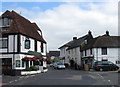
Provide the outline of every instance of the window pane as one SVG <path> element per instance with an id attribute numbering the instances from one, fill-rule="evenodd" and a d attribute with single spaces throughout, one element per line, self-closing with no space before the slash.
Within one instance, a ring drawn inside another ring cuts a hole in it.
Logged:
<path id="1" fill-rule="evenodd" d="M 2 46 L 3 48 L 7 48 L 7 39 L 3 39 L 2 42 Z"/>
<path id="2" fill-rule="evenodd" d="M 103 48 L 102 49 L 102 55 L 107 55 L 107 48 L 105 47 Z"/>
<path id="3" fill-rule="evenodd" d="M 16 67 L 20 67 L 20 60 L 16 60 Z"/>
<path id="4" fill-rule="evenodd" d="M 7 39 L 2 39 L 4 40 L 0 40 L 0 48 L 7 48 Z"/>

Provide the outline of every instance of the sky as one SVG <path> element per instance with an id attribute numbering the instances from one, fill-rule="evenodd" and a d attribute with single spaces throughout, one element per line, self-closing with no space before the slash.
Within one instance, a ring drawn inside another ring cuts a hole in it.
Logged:
<path id="1" fill-rule="evenodd" d="M 53 50 L 58 50 L 59 47 L 63 45 L 69 41 L 71 41 L 73 37 L 81 37 L 87 34 L 90 29 L 94 38 L 95 37 L 105 34 L 105 33 L 107 29 L 110 33 L 110 35 L 117 36 L 118 34 L 118 1 L 114 0 L 101 0 L 101 2 L 100 2 L 96 0 L 87 1 L 89 0 L 76 1 L 64 0 L 57 2 L 50 2 L 46 0 L 46 2 L 34 0 L 31 2 L 17 2 L 16 0 L 7 2 L 7 0 L 3 1 L 5 2 L 2 2 L 2 9 L 0 13 L 1 14 L 5 12 L 7 10 L 13 10 L 17 12 L 17 13 L 21 13 L 21 15 L 33 22 L 37 23 L 37 24 L 40 28 L 42 30 L 44 39 L 47 41 L 47 45 L 48 51 Z"/>

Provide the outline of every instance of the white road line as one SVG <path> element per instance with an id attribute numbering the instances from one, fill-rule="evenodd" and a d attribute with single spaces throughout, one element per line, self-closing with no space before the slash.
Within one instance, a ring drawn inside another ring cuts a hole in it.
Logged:
<path id="1" fill-rule="evenodd" d="M 19 78 L 24 78 L 26 76 L 22 76 Z"/>
<path id="2" fill-rule="evenodd" d="M 16 82 L 18 80 L 13 80 Z"/>
<path id="3" fill-rule="evenodd" d="M 36 75 L 31 75 L 31 77 L 32 77 Z"/>
<path id="4" fill-rule="evenodd" d="M 98 75 L 105 81 L 106 81 L 103 76 L 100 75 L 100 74 L 96 74 Z"/>
<path id="5" fill-rule="evenodd" d="M 13 83 L 15 81 L 11 81 L 8 83 Z"/>

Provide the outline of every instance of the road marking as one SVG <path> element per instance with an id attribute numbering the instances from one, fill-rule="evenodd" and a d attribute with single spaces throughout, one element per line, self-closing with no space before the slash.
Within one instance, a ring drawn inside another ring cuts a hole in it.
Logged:
<path id="1" fill-rule="evenodd" d="M 11 81 L 8 83 L 13 83 L 15 81 Z"/>
<path id="2" fill-rule="evenodd" d="M 26 76 L 22 76 L 19 78 L 24 78 Z"/>
<path id="3" fill-rule="evenodd" d="M 68 78 L 64 78 L 67 79 L 78 80 L 82 80 L 82 76 L 80 75 L 75 75 L 73 76 Z"/>
<path id="4" fill-rule="evenodd" d="M 103 76 L 100 75 L 100 74 L 96 74 L 98 75 L 105 81 L 106 81 Z"/>
<path id="5" fill-rule="evenodd" d="M 16 82 L 18 80 L 13 80 Z"/>
<path id="6" fill-rule="evenodd" d="M 31 75 L 31 77 L 32 77 L 36 75 Z"/>

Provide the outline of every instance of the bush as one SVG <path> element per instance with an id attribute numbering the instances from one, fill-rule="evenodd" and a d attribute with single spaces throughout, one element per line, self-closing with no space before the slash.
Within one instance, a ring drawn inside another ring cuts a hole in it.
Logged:
<path id="1" fill-rule="evenodd" d="M 25 71 L 37 71 L 38 70 L 35 66 L 31 66 L 31 67 L 25 69 Z"/>

